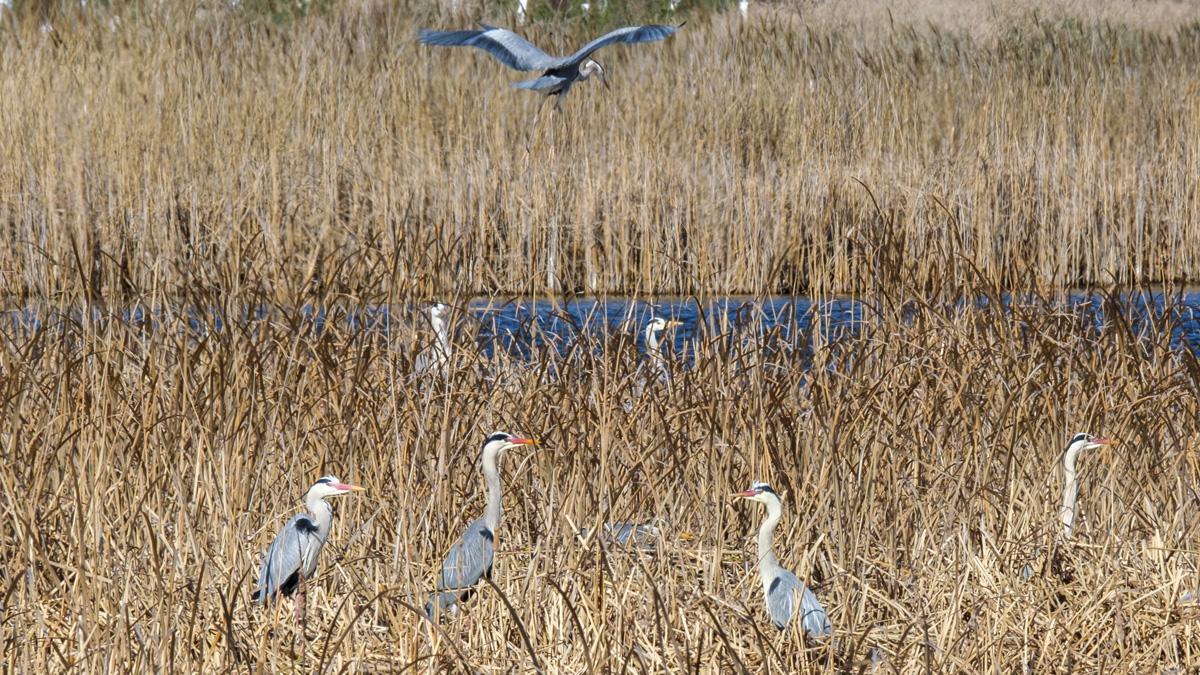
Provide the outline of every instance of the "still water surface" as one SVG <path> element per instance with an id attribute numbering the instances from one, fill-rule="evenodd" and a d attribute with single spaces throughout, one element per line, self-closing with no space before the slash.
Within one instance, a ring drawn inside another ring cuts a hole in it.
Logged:
<path id="1" fill-rule="evenodd" d="M 635 336 L 641 348 L 643 328 L 655 314 L 680 321 L 684 324 L 670 335 L 677 353 L 688 354 L 690 343 L 739 330 L 771 332 L 775 338 L 802 348 L 811 342 L 814 325 L 825 332 L 825 339 L 853 333 L 872 312 L 868 303 L 850 298 L 816 302 L 804 297 L 773 297 L 758 301 L 757 309 L 745 298 L 730 297 L 701 304 L 692 299 L 666 299 L 654 305 L 626 299 L 578 299 L 565 304 L 552 299 L 473 300 L 462 307 L 456 320 L 461 334 L 474 334 L 484 352 L 490 355 L 497 347 L 522 358 L 545 348 L 564 350 L 582 333 L 596 338 L 616 333 Z M 1171 333 L 1171 347 L 1200 353 L 1200 291 L 1193 291 L 1166 298 L 1161 293 L 1120 296 L 1119 309 L 1137 332 L 1162 324 L 1165 307 L 1172 305 L 1178 320 Z M 390 333 L 394 322 L 406 326 L 417 309 L 377 306 L 355 311 L 328 312 L 306 306 L 293 318 L 299 328 L 319 335 L 333 322 L 343 329 Z M 3 312 L 0 330 L 13 339 L 39 329 L 80 322 L 82 312 L 53 312 L 26 309 Z M 1102 295 L 1074 294 L 1063 303 L 1047 310 L 1068 311 L 1079 318 L 1081 327 L 1091 324 L 1098 328 L 1110 320 Z M 227 330 L 232 322 L 219 312 L 191 310 L 184 313 L 189 330 L 199 333 Z M 119 320 L 141 326 L 160 326 L 167 321 L 165 312 L 140 308 L 121 311 Z M 265 320 L 279 321 L 278 312 L 262 308 L 244 313 L 232 321 L 242 326 Z M 93 310 L 92 322 L 106 322 L 112 318 Z M 169 323 L 180 325 L 177 313 Z"/>

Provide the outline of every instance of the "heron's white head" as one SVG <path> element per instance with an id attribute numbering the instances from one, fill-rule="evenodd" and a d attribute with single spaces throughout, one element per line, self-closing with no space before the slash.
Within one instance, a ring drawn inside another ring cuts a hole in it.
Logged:
<path id="1" fill-rule="evenodd" d="M 731 495 L 734 497 L 739 497 L 765 504 L 772 502 L 781 503 L 781 499 L 778 494 L 769 484 L 762 482 L 754 482 L 748 490 Z"/>
<path id="2" fill-rule="evenodd" d="M 313 499 L 322 499 L 328 497 L 341 495 L 364 490 L 364 488 L 358 486 L 342 483 L 336 476 L 328 475 L 320 478 L 311 486 L 305 496 L 305 501 L 309 501 Z"/>
<path id="3" fill-rule="evenodd" d="M 1116 445 L 1117 441 L 1112 439 L 1096 436 L 1086 433 L 1080 432 L 1073 436 L 1068 447 L 1068 452 L 1074 451 L 1091 450 L 1097 449 L 1104 446 Z"/>
<path id="4" fill-rule="evenodd" d="M 518 437 L 506 432 L 494 432 L 485 439 L 482 451 L 484 457 L 490 456 L 494 457 L 511 448 L 526 445 L 535 446 L 539 444 L 536 440 Z"/>
<path id="5" fill-rule="evenodd" d="M 428 310 L 431 320 L 436 323 L 441 321 L 445 321 L 448 317 L 450 312 L 450 308 L 448 305 L 438 302 L 429 306 Z"/>
<path id="6" fill-rule="evenodd" d="M 647 325 L 647 333 L 658 333 L 668 329 L 683 326 L 682 322 L 675 320 L 670 320 L 660 317 L 654 317 Z"/>
<path id="7" fill-rule="evenodd" d="M 580 75 L 579 80 L 585 80 L 592 75 L 596 74 L 606 89 L 611 89 L 607 81 L 604 69 L 598 62 L 592 59 L 587 59 L 580 68 Z"/>

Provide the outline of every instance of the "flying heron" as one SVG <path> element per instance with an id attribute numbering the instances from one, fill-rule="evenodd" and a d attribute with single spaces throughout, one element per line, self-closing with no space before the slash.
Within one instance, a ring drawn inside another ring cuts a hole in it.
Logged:
<path id="1" fill-rule="evenodd" d="M 1085 433 L 1077 433 L 1072 439 L 1063 457 L 1062 462 L 1064 474 L 1064 483 L 1060 516 L 1063 527 L 1062 534 L 1064 539 L 1071 537 L 1074 523 L 1078 493 L 1078 485 L 1076 464 L 1079 456 L 1084 450 L 1093 450 L 1105 446 L 1117 444 L 1115 440 L 1095 436 Z"/>
<path id="2" fill-rule="evenodd" d="M 329 535 L 333 516 L 332 508 L 325 498 L 364 490 L 360 487 L 343 483 L 335 476 L 330 475 L 319 478 L 303 497 L 309 513 L 295 515 L 277 535 L 265 554 L 260 570 L 257 587 L 252 597 L 255 601 L 266 604 L 282 596 L 289 597 L 297 593 L 294 612 L 297 621 L 303 621 L 304 615 L 305 584 L 315 574 L 319 555 Z"/>
<path id="3" fill-rule="evenodd" d="M 418 40 L 424 44 L 436 46 L 472 46 L 485 50 L 507 67 L 520 71 L 544 71 L 540 77 L 516 83 L 514 87 L 557 96 L 555 110 L 561 110 L 562 100 L 574 84 L 595 75 L 609 88 L 603 67 L 591 57 L 598 50 L 609 45 L 621 43 L 639 43 L 661 40 L 675 33 L 683 24 L 676 26 L 657 25 L 631 26 L 619 28 L 589 42 L 572 55 L 559 57 L 549 55 L 517 34 L 507 29 L 481 24 L 481 30 L 442 31 L 423 29 L 418 33 Z"/>
<path id="4" fill-rule="evenodd" d="M 825 611 L 813 592 L 800 582 L 794 574 L 781 566 L 773 551 L 773 532 L 782 515 L 782 503 L 780 497 L 770 485 L 756 481 L 748 490 L 732 495 L 762 503 L 766 506 L 768 516 L 759 529 L 758 541 L 759 570 L 764 590 L 765 601 L 769 616 L 776 627 L 781 630 L 788 626 L 796 612 L 796 604 L 798 595 L 801 622 L 805 633 L 813 637 L 821 637 L 831 634 L 832 627 Z"/>
<path id="5" fill-rule="evenodd" d="M 417 355 L 414 362 L 414 372 L 419 376 L 430 374 L 445 376 L 449 371 L 450 362 L 452 357 L 452 347 L 450 341 L 448 322 L 450 307 L 443 303 L 434 303 L 428 309 L 428 315 L 435 334 L 435 339 L 433 343 L 423 348 Z"/>
<path id="6" fill-rule="evenodd" d="M 486 575 L 490 578 L 495 549 L 495 533 L 500 523 L 501 511 L 501 482 L 498 465 L 502 453 L 511 448 L 523 445 L 537 445 L 537 441 L 513 436 L 504 432 L 495 432 L 487 437 L 482 448 L 482 470 L 488 487 L 488 501 L 484 515 L 469 524 L 465 531 L 451 548 L 443 562 L 437 583 L 437 591 L 431 594 L 430 600 L 425 606 L 426 615 L 432 620 L 443 611 L 456 612 L 458 602 L 467 598 L 475 585 Z"/>

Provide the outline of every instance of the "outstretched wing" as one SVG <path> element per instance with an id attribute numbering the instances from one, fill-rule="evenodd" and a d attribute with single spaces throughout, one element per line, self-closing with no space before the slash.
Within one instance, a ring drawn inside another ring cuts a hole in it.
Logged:
<path id="1" fill-rule="evenodd" d="M 494 535 L 480 518 L 470 524 L 467 529 L 451 549 L 444 560 L 438 579 L 438 591 L 465 591 L 475 586 L 484 575 L 490 572 L 494 557 Z"/>
<path id="2" fill-rule="evenodd" d="M 673 34 L 685 24 L 677 26 L 656 25 L 630 26 L 619 28 L 591 41 L 567 59 L 569 62 L 580 63 L 596 51 L 608 45 L 620 43 L 640 43 L 661 40 Z"/>
<path id="3" fill-rule="evenodd" d="M 554 67 L 560 63 L 561 59 L 549 56 L 537 47 L 512 31 L 484 25 L 482 30 L 444 31 L 436 31 L 425 29 L 419 30 L 418 39 L 421 43 L 436 46 L 468 46 L 483 49 L 507 66 L 519 71 L 545 70 Z"/>

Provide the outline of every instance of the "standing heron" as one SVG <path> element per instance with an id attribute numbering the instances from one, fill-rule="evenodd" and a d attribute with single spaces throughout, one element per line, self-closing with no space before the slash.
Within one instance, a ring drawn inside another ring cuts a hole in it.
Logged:
<path id="1" fill-rule="evenodd" d="M 683 326 L 682 322 L 675 320 L 670 320 L 655 316 L 647 325 L 644 332 L 645 346 L 645 351 L 652 368 L 658 372 L 659 381 L 665 382 L 669 381 L 669 371 L 666 358 L 663 353 L 661 336 L 666 330 Z"/>
<path id="2" fill-rule="evenodd" d="M 429 319 L 435 334 L 435 339 L 433 343 L 423 348 L 417 355 L 414 361 L 414 372 L 419 376 L 432 374 L 445 377 L 449 372 L 452 355 L 448 323 L 450 307 L 442 303 L 434 303 L 428 309 Z"/>
<path id="3" fill-rule="evenodd" d="M 315 574 L 319 555 L 329 536 L 334 511 L 325 498 L 364 490 L 357 486 L 341 483 L 337 477 L 329 475 L 319 478 L 303 497 L 309 513 L 295 515 L 277 535 L 263 558 L 256 590 L 252 597 L 256 602 L 267 604 L 281 596 L 289 597 L 296 593 L 295 619 L 302 622 L 304 615 L 305 584 Z"/>
<path id="4" fill-rule="evenodd" d="M 475 585 L 486 575 L 490 578 L 495 549 L 495 533 L 500 523 L 501 511 L 501 482 L 498 465 L 502 453 L 511 448 L 523 445 L 538 445 L 535 440 L 516 437 L 504 432 L 495 432 L 487 437 L 482 448 L 482 470 L 488 487 L 488 501 L 484 515 L 470 523 L 464 532 L 451 548 L 443 562 L 437 583 L 437 591 L 431 594 L 429 602 L 425 606 L 426 615 L 432 620 L 444 610 L 456 614 L 458 601 L 467 599 Z"/>
<path id="5" fill-rule="evenodd" d="M 1071 538 L 1076 511 L 1076 504 L 1078 496 L 1078 485 L 1076 464 L 1079 456 L 1084 450 L 1092 450 L 1109 445 L 1115 445 L 1116 441 L 1108 438 L 1098 437 L 1085 433 L 1077 433 L 1072 439 L 1063 457 L 1062 462 L 1064 474 L 1064 483 L 1060 513 L 1060 518 L 1063 526 L 1062 535 L 1064 539 Z"/>
<path id="6" fill-rule="evenodd" d="M 796 612 L 796 603 L 798 598 L 802 625 L 805 633 L 813 637 L 823 637 L 831 633 L 832 627 L 824 609 L 812 591 L 803 585 L 794 574 L 780 565 L 773 551 L 773 533 L 782 515 L 782 503 L 780 497 L 770 485 L 756 481 L 748 490 L 732 495 L 765 504 L 768 516 L 759 529 L 758 540 L 759 571 L 763 586 L 766 606 L 770 617 L 776 628 L 782 630 L 788 626 Z"/>
<path id="7" fill-rule="evenodd" d="M 619 28 L 589 42 L 572 55 L 559 57 L 549 55 L 517 34 L 509 30 L 481 24 L 481 30 L 442 31 L 423 29 L 417 34 L 420 43 L 435 46 L 469 46 L 483 49 L 509 68 L 520 71 L 544 71 L 541 77 L 516 83 L 514 87 L 557 96 L 555 110 L 561 110 L 562 100 L 574 84 L 596 75 L 608 89 L 604 68 L 590 57 L 602 47 L 619 43 L 639 43 L 661 40 L 673 34 L 682 26 L 650 25 Z"/>

